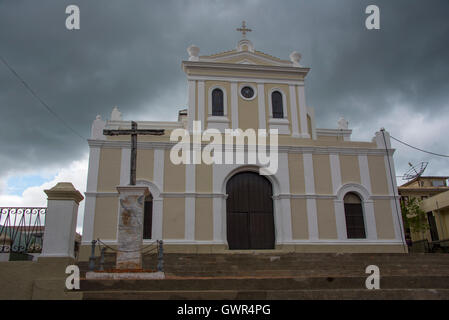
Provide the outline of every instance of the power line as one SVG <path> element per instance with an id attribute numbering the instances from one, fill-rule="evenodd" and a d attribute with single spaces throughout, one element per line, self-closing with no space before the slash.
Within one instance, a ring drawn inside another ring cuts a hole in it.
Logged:
<path id="1" fill-rule="evenodd" d="M 425 153 L 431 154 L 437 156 L 444 157 L 448 157 L 449 159 L 449 155 L 445 155 L 432 152 L 421 149 L 417 147 L 415 147 L 396 138 L 390 135 L 390 137 L 398 142 L 403 144 L 409 147 Z"/>
<path id="2" fill-rule="evenodd" d="M 3 63 L 11 72 L 24 86 L 32 96 L 38 100 L 47 110 L 49 112 L 65 126 L 76 135 L 81 138 L 81 139 L 86 140 L 85 138 L 74 129 L 62 118 L 44 101 L 37 94 L 27 83 L 7 62 L 0 54 L 0 59 Z"/>
<path id="3" fill-rule="evenodd" d="M 403 232 L 403 226 L 400 211 L 398 207 L 398 203 L 395 190 L 398 190 L 395 187 L 393 179 L 393 175 L 390 161 L 390 157 L 389 150 L 388 150 L 385 136 L 384 129 L 381 129 L 382 134 L 387 155 L 387 160 L 389 169 L 390 177 L 393 193 L 395 200 L 394 198 L 395 207 L 397 215 L 399 228 L 401 233 L 401 238 L 404 250 L 405 253 L 406 251 L 407 253 L 406 248 L 405 236 Z"/>

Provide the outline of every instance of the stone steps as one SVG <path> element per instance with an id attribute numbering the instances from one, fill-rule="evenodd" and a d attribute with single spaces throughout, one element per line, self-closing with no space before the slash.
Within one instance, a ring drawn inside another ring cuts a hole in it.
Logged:
<path id="1" fill-rule="evenodd" d="M 85 299 L 211 299 L 216 300 L 239 299 L 449 299 L 449 254 L 326 254 L 270 253 L 182 254 L 164 254 L 164 262 L 165 280 L 81 280 L 81 289 Z M 372 264 L 377 265 L 380 269 L 380 290 L 367 290 L 364 285 L 367 277 L 365 267 Z M 156 256 L 144 256 L 144 269 L 155 270 L 157 263 Z M 112 269 L 115 264 L 115 254 L 110 254 L 105 256 L 105 269 Z M 81 276 L 87 271 L 88 262 L 80 262 Z"/>
<path id="2" fill-rule="evenodd" d="M 167 276 L 166 280 L 82 280 L 80 284 L 82 292 L 97 291 L 206 291 L 211 289 L 218 290 L 235 290 L 240 291 L 244 290 L 248 291 L 255 290 L 284 290 L 351 289 L 366 289 L 365 284 L 366 277 L 266 277 L 214 277 L 202 278 L 194 277 L 190 278 L 172 277 Z M 421 277 L 399 276 L 387 276 L 381 277 L 380 286 L 383 289 L 449 289 L 449 276 L 425 276 Z"/>

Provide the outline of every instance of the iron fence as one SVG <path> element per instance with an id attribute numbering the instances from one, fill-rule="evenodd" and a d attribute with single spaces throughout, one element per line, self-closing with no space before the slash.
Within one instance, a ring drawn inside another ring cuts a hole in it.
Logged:
<path id="1" fill-rule="evenodd" d="M 0 253 L 14 252 L 21 253 L 40 253 L 42 249 L 44 229 L 45 227 L 45 219 L 47 208 L 41 207 L 0 207 Z"/>

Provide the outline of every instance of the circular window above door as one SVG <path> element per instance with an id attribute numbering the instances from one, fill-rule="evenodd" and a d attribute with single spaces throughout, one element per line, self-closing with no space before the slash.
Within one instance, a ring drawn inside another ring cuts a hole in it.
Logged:
<path id="1" fill-rule="evenodd" d="M 256 94 L 255 88 L 253 86 L 247 85 L 242 85 L 240 88 L 240 96 L 245 100 L 251 100 L 255 98 Z"/>

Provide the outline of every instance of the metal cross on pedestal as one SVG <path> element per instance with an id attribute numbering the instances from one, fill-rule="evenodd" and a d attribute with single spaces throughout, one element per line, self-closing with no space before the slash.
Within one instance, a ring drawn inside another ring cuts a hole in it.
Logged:
<path id="1" fill-rule="evenodd" d="M 246 22 L 244 21 L 242 21 L 242 27 L 240 28 L 235 29 L 240 32 L 242 32 L 243 39 L 244 38 L 246 38 L 246 34 L 247 32 L 251 32 L 252 30 L 246 27 Z"/>
<path id="2" fill-rule="evenodd" d="M 130 169 L 130 185 L 136 185 L 136 173 L 137 151 L 137 135 L 164 135 L 164 129 L 137 129 L 137 123 L 133 121 L 131 123 L 131 129 L 104 129 L 103 132 L 104 135 L 114 136 L 119 135 L 131 135 L 131 148 Z"/>

